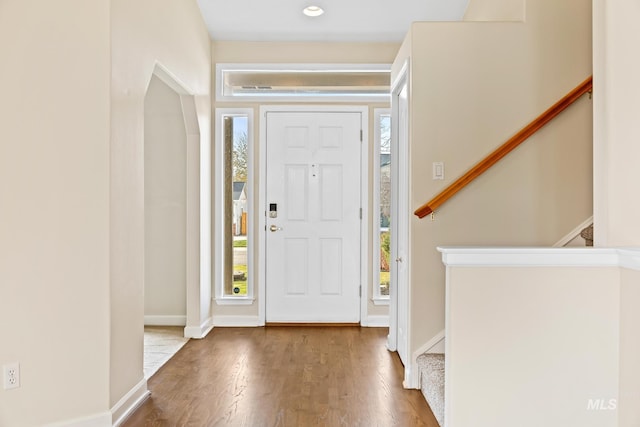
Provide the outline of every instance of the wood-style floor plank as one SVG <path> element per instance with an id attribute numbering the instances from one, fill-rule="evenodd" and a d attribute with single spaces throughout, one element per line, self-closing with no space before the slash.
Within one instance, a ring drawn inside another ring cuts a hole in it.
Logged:
<path id="1" fill-rule="evenodd" d="M 215 328 L 204 340 L 192 340 L 149 380 L 150 397 L 122 426 L 236 426 L 240 427 L 357 426 L 408 426 L 439 427 L 420 391 L 402 389 L 403 368 L 397 354 L 385 350 L 387 329 L 350 327 L 269 327 L 263 328 Z"/>

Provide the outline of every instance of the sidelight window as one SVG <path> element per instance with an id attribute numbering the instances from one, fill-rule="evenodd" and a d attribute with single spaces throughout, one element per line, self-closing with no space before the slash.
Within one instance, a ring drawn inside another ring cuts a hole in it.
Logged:
<path id="1" fill-rule="evenodd" d="M 251 238 L 252 174 L 251 166 L 252 162 L 252 110 L 242 109 L 218 109 L 217 114 L 216 125 L 216 160 L 215 164 L 216 188 L 216 230 L 215 237 L 217 253 L 222 256 L 214 257 L 216 261 L 216 302 L 223 303 L 252 301 Z"/>
<path id="2" fill-rule="evenodd" d="M 389 298 L 390 274 L 390 246 L 391 238 L 390 233 L 391 213 L 391 118 L 389 109 L 375 109 L 374 116 L 374 161 L 376 166 L 374 170 L 374 206 L 377 212 L 374 222 L 374 228 L 373 232 L 374 238 L 374 287 L 373 298 L 375 304 L 388 304 Z"/>

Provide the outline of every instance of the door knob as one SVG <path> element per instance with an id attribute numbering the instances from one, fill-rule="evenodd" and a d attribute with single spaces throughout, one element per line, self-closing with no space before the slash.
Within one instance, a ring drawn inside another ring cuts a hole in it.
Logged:
<path id="1" fill-rule="evenodd" d="M 399 263 L 403 262 L 403 261 L 402 257 L 398 257 L 397 259 L 396 257 L 396 262 L 400 262 Z"/>
<path id="2" fill-rule="evenodd" d="M 275 232 L 283 229 L 281 228 L 283 227 L 277 227 L 276 225 L 272 225 L 270 226 L 270 230 L 271 232 Z"/>

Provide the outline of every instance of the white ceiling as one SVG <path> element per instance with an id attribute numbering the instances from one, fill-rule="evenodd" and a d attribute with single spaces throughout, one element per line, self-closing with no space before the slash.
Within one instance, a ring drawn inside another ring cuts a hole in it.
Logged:
<path id="1" fill-rule="evenodd" d="M 197 0 L 211 36 L 215 40 L 266 41 L 318 41 L 401 42 L 413 21 L 458 21 L 462 19 L 469 0 Z M 302 14 L 302 8 L 312 4 L 322 7 L 325 11 L 324 15 L 312 19 Z"/>

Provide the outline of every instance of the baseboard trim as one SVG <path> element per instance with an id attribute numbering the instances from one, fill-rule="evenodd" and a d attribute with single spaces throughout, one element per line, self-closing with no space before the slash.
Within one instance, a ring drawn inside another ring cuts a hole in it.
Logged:
<path id="1" fill-rule="evenodd" d="M 371 315 L 366 318 L 364 322 L 361 323 L 361 326 L 366 327 L 389 327 L 389 315 Z"/>
<path id="2" fill-rule="evenodd" d="M 147 387 L 147 383 L 146 379 L 143 379 L 115 404 L 111 410 L 111 418 L 114 420 L 113 427 L 118 427 L 150 396 L 150 392 Z"/>
<path id="3" fill-rule="evenodd" d="M 417 378 L 419 374 L 418 369 L 416 369 L 416 364 L 415 360 L 410 360 L 407 366 L 405 366 L 404 373 L 403 387 L 406 389 L 419 389 L 419 378 Z"/>
<path id="4" fill-rule="evenodd" d="M 592 224 L 593 224 L 593 216 L 589 217 L 589 218 L 572 230 L 555 244 L 554 243 L 553 247 L 563 247 L 565 246 L 580 234 L 582 230 Z"/>
<path id="5" fill-rule="evenodd" d="M 429 340 L 429 341 L 419 348 L 413 353 L 413 359 L 415 359 L 422 354 L 432 352 L 431 350 L 443 341 L 445 340 L 445 331 L 444 329 Z"/>
<path id="6" fill-rule="evenodd" d="M 186 338 L 201 339 L 205 338 L 208 334 L 214 327 L 211 316 L 205 320 L 200 326 L 186 326 L 184 329 L 184 337 Z"/>
<path id="7" fill-rule="evenodd" d="M 47 424 L 43 427 L 110 427 L 112 420 L 112 415 L 110 411 L 106 411 L 101 413 L 91 415 L 84 417 L 74 419 L 50 424 Z"/>
<path id="8" fill-rule="evenodd" d="M 144 326 L 186 326 L 186 316 L 182 315 L 144 315 Z"/>
<path id="9" fill-rule="evenodd" d="M 213 316 L 213 323 L 214 327 L 255 327 L 264 326 L 260 321 L 259 316 Z"/>

